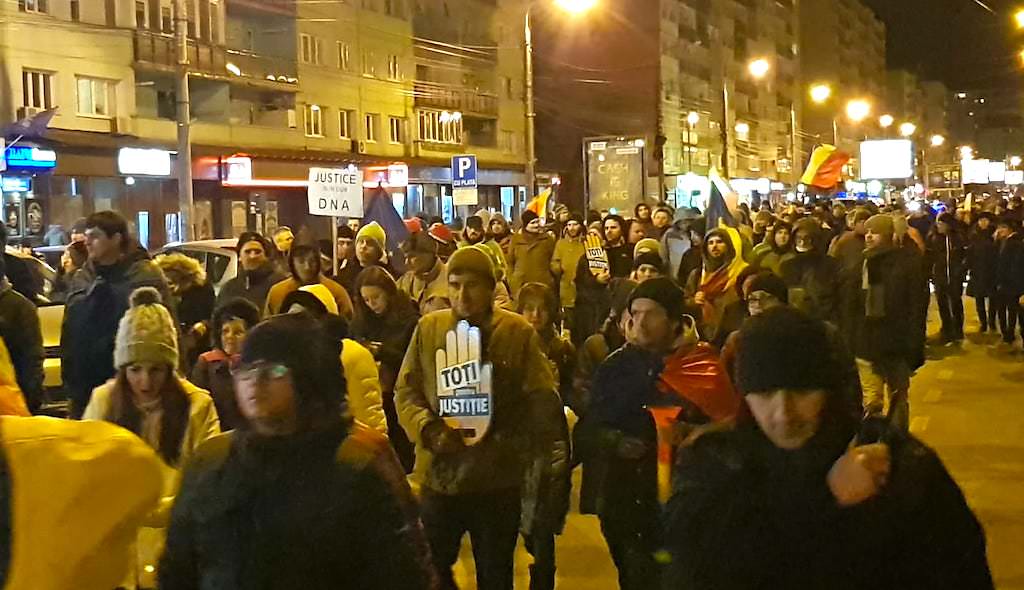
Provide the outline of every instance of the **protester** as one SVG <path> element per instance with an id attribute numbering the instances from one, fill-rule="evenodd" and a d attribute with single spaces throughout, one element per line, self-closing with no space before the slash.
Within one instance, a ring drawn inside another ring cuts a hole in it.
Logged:
<path id="1" fill-rule="evenodd" d="M 163 300 L 169 300 L 169 290 L 160 269 L 128 232 L 127 221 L 116 212 L 102 211 L 90 215 L 86 221 L 86 245 L 90 259 L 73 278 L 65 307 L 61 334 L 62 382 L 71 402 L 71 417 L 79 418 L 88 404 L 93 389 L 107 381 L 114 373 L 114 344 L 120 318 L 128 308 L 130 294 L 139 287 L 150 286 L 157 288 Z"/>
<path id="2" fill-rule="evenodd" d="M 135 567 L 123 585 L 127 587 L 156 588 L 154 571 L 163 547 L 164 528 L 167 524 L 169 509 L 179 485 L 179 470 L 194 454 L 199 445 L 221 432 L 218 417 L 210 394 L 178 375 L 179 357 L 176 327 L 157 290 L 151 287 L 142 287 L 131 294 L 131 306 L 120 320 L 117 332 L 113 366 L 117 369 L 116 376 L 94 390 L 82 419 L 108 421 L 132 431 L 154 449 L 163 461 L 163 498 L 160 506 L 147 519 L 139 533 Z"/>
<path id="3" fill-rule="evenodd" d="M 264 237 L 256 232 L 244 232 L 238 239 L 236 247 L 239 263 L 238 276 L 228 281 L 220 290 L 216 303 L 218 307 L 228 300 L 238 297 L 245 298 L 260 309 L 264 309 L 270 289 L 286 277 L 277 271 L 274 264 L 269 257 L 270 246 Z"/>
<path id="4" fill-rule="evenodd" d="M 181 350 L 184 370 L 190 368 L 200 354 L 206 351 L 209 346 L 208 331 L 210 319 L 214 310 L 216 298 L 213 286 L 207 279 L 206 273 L 201 263 L 195 259 L 179 252 L 158 255 L 155 260 L 167 280 L 181 336 Z"/>
<path id="5" fill-rule="evenodd" d="M 295 237 L 293 232 L 289 226 L 279 226 L 273 233 L 272 238 L 274 249 L 271 258 L 275 264 L 277 271 L 282 274 L 288 274 L 290 263 L 290 256 Z"/>
<path id="6" fill-rule="evenodd" d="M 967 244 L 959 229 L 959 222 L 952 213 L 946 212 L 937 217 L 936 222 L 928 236 L 926 253 L 928 270 L 934 290 L 941 321 L 941 336 L 943 344 L 950 345 L 961 342 L 964 338 L 963 286 L 967 276 Z"/>
<path id="7" fill-rule="evenodd" d="M 581 257 L 578 263 L 575 281 L 577 293 L 574 319 L 576 330 L 572 335 L 574 344 L 580 346 L 586 338 L 598 331 L 607 316 L 610 305 L 610 285 L 615 278 L 627 278 L 632 270 L 632 249 L 625 241 L 622 231 L 624 220 L 616 215 L 610 215 L 602 222 L 604 248 L 608 263 L 608 270 L 596 274 L 590 270 L 590 263 L 586 256 Z"/>
<path id="8" fill-rule="evenodd" d="M 633 218 L 643 230 L 646 237 L 649 231 L 653 233 L 654 226 L 652 218 L 652 212 L 651 208 L 648 204 L 641 202 L 634 207 L 634 216 Z"/>
<path id="9" fill-rule="evenodd" d="M 661 251 L 666 263 L 666 270 L 667 276 L 674 277 L 678 276 L 684 257 L 691 247 L 689 228 L 699 216 L 699 210 L 680 206 L 675 212 L 673 223 L 661 238 Z"/>
<path id="10" fill-rule="evenodd" d="M 768 270 L 778 275 L 783 262 L 793 257 L 794 253 L 793 242 L 793 224 L 779 220 L 773 225 L 770 237 L 766 237 L 766 241 L 754 248 L 751 255 L 752 264 L 760 268 Z"/>
<path id="11" fill-rule="evenodd" d="M 837 317 L 837 300 L 839 296 L 840 280 L 840 265 L 835 259 L 828 256 L 827 249 L 830 235 L 817 218 L 803 218 L 795 223 L 793 232 L 794 252 L 792 257 L 782 260 L 778 274 L 788 287 L 790 304 L 817 319 L 834 322 Z"/>
<path id="12" fill-rule="evenodd" d="M 919 258 L 913 251 L 897 247 L 893 241 L 894 223 L 892 216 L 879 214 L 866 221 L 865 258 L 861 283 L 852 302 L 854 307 L 839 315 L 850 322 L 839 328 L 852 339 L 851 349 L 856 356 L 865 398 L 865 411 L 870 415 L 880 415 L 888 406 L 888 417 L 895 427 L 905 430 L 909 427 L 909 398 L 910 376 L 924 364 L 925 322 L 929 296 L 926 276 Z"/>
<path id="13" fill-rule="evenodd" d="M 462 536 L 468 531 L 474 547 L 477 584 L 480 589 L 512 588 L 513 560 L 520 518 L 520 485 L 530 450 L 549 448 L 558 427 L 551 422 L 547 408 L 555 396 L 556 385 L 536 331 L 520 316 L 494 307 L 495 272 L 490 257 L 478 248 L 459 249 L 449 260 L 448 277 L 452 309 L 433 313 L 420 320 L 404 360 L 396 389 L 396 404 L 402 425 L 416 445 L 416 476 L 421 485 L 421 506 L 431 552 L 444 589 L 455 589 L 452 568 L 458 557 Z M 480 437 L 479 426 L 470 431 L 453 427 L 457 418 L 439 416 L 438 374 L 440 350 L 457 359 L 457 323 L 463 321 L 480 330 L 480 366 L 490 378 L 480 380 L 477 391 L 491 400 L 484 415 L 477 414 L 476 420 L 487 420 L 486 436 L 468 446 L 465 437 Z"/>
<path id="14" fill-rule="evenodd" d="M 0 502 L 4 507 L 0 532 L 0 587 L 11 589 L 56 590 L 109 590 L 124 582 L 137 529 L 159 501 L 161 486 L 161 460 L 140 438 L 113 424 L 37 418 L 4 417 L 0 419 L 0 453 L 4 459 L 0 475 Z"/>
<path id="15" fill-rule="evenodd" d="M 761 270 L 753 266 L 748 266 L 736 277 L 735 288 L 738 299 L 725 307 L 715 335 L 709 341 L 713 346 L 722 352 L 724 359 L 726 342 L 740 329 L 744 320 L 750 316 L 748 301 L 755 278 L 764 278 L 771 281 L 773 285 L 781 285 L 781 289 L 784 299 L 788 300 L 788 291 L 781 279 L 769 271 Z"/>
<path id="16" fill-rule="evenodd" d="M 666 541 L 669 557 L 664 588 L 969 588 L 993 588 L 986 558 L 984 533 L 955 483 L 932 450 L 899 429 L 875 422 L 862 424 L 843 410 L 842 388 L 837 379 L 842 374 L 823 324 L 787 307 L 751 319 L 743 328 L 737 376 L 747 409 L 734 429 L 704 434 L 681 452 L 676 467 L 674 493 L 666 511 Z M 806 363 L 807 350 L 816 350 L 815 363 Z"/>
<path id="17" fill-rule="evenodd" d="M 586 338 L 578 353 L 577 370 L 574 379 L 573 395 L 567 398 L 567 404 L 582 421 L 588 412 L 593 377 L 601 363 L 613 352 L 626 344 L 625 331 L 625 322 L 628 318 L 628 299 L 637 284 L 630 279 L 621 279 L 610 284 L 609 312 L 602 322 L 599 331 Z M 581 507 L 590 505 L 583 500 L 585 496 L 581 489 Z M 588 479 L 584 469 L 584 485 Z M 596 513 L 593 508 L 584 513 Z"/>
<path id="18" fill-rule="evenodd" d="M 641 223 L 634 219 L 628 219 L 624 220 L 625 226 L 624 230 L 627 244 L 632 247 L 639 242 L 650 236 L 645 228 Z M 653 228 L 650 231 L 655 234 L 656 232 Z"/>
<path id="19" fill-rule="evenodd" d="M 995 232 L 997 247 L 996 270 L 996 288 L 998 307 L 997 313 L 1004 347 L 1011 348 L 1016 341 L 1018 332 L 1018 323 L 1020 323 L 1020 333 L 1024 335 L 1024 321 L 1022 317 L 1020 299 L 1024 294 L 1024 239 L 1020 232 L 1020 221 L 1008 214 L 998 219 Z"/>
<path id="20" fill-rule="evenodd" d="M 579 267 L 579 260 L 585 256 L 585 241 L 586 237 L 582 223 L 582 217 L 577 213 L 572 213 L 567 221 L 562 235 L 558 240 L 555 246 L 550 265 L 551 272 L 557 281 L 563 325 L 572 332 L 575 328 L 573 320 L 576 300 L 576 286 L 575 281 Z"/>
<path id="21" fill-rule="evenodd" d="M 990 328 L 997 332 L 996 314 L 998 306 L 996 302 L 996 264 L 998 251 L 994 236 L 995 227 L 991 213 L 983 212 L 979 215 L 975 225 L 970 231 L 967 248 L 967 265 L 969 276 L 967 294 L 974 299 L 980 327 L 980 334 L 987 334 Z"/>
<path id="22" fill-rule="evenodd" d="M 349 294 L 343 286 L 324 275 L 320 253 L 317 249 L 311 246 L 300 244 L 292 248 L 289 254 L 288 265 L 290 276 L 272 286 L 268 294 L 263 314 L 267 317 L 283 312 L 282 305 L 285 298 L 291 293 L 304 286 L 321 284 L 330 292 L 336 303 L 340 315 L 350 320 L 353 315 L 353 305 Z"/>
<path id="23" fill-rule="evenodd" d="M 568 425 L 564 411 L 564 398 L 572 391 L 576 352 L 572 344 L 558 334 L 558 304 L 554 293 L 548 286 L 537 283 L 527 283 L 520 291 L 517 310 L 540 335 L 540 346 L 550 364 L 560 395 L 560 399 L 553 399 L 547 408 L 548 418 L 558 426 L 557 435 L 551 446 L 536 453 L 526 470 L 522 492 L 522 510 L 520 530 L 524 537 L 527 550 L 534 558 L 534 563 L 530 565 L 530 589 L 535 590 L 554 590 L 556 566 L 555 557 L 555 536 L 562 533 L 569 508 L 571 485 L 571 446 Z"/>
<path id="24" fill-rule="evenodd" d="M 509 257 L 512 233 L 508 222 L 504 216 L 500 213 L 496 213 L 490 218 L 488 227 L 491 239 L 495 241 L 500 247 L 505 258 Z"/>
<path id="25" fill-rule="evenodd" d="M 160 571 L 161 590 L 215 587 L 248 588 L 434 589 L 436 579 L 408 485 L 384 438 L 345 419 L 344 380 L 336 346 L 316 322 L 299 313 L 272 318 L 249 332 L 235 377 L 238 400 L 246 426 L 206 444 L 186 473 L 174 511 Z"/>
<path id="26" fill-rule="evenodd" d="M 355 287 L 356 279 L 361 271 L 371 266 L 381 266 L 394 277 L 398 275 L 385 258 L 385 246 L 387 242 L 387 236 L 382 226 L 376 222 L 372 222 L 359 229 L 355 243 L 355 259 L 339 273 L 338 283 L 345 287 L 346 291 L 351 292 Z"/>
<path id="27" fill-rule="evenodd" d="M 52 291 L 49 296 L 50 301 L 64 302 L 68 296 L 74 275 L 84 266 L 88 259 L 88 252 L 84 240 L 70 243 L 66 246 L 61 256 L 60 263 Z"/>
<path id="28" fill-rule="evenodd" d="M 735 284 L 740 273 L 747 265 L 741 255 L 742 248 L 740 235 L 736 230 L 721 228 L 710 230 L 703 241 L 703 267 L 691 273 L 686 285 L 685 295 L 689 301 L 702 308 L 702 322 L 707 338 L 714 338 L 726 307 L 737 299 Z"/>
<path id="29" fill-rule="evenodd" d="M 351 326 L 352 337 L 370 351 L 378 364 L 383 411 L 386 417 L 388 437 L 407 473 L 412 471 L 414 459 L 414 448 L 399 423 L 394 398 L 398 374 L 419 318 L 415 305 L 404 292 L 400 291 L 396 283 L 387 272 L 378 267 L 371 267 L 359 275 L 356 286 L 356 307 L 355 318 Z"/>
<path id="30" fill-rule="evenodd" d="M 648 251 L 640 254 L 634 259 L 633 270 L 631 277 L 636 282 L 641 284 L 648 280 L 664 276 L 664 262 L 657 253 Z"/>
<path id="31" fill-rule="evenodd" d="M 336 273 L 333 268 L 329 276 L 344 287 L 348 293 L 352 296 L 351 290 L 355 286 L 345 284 L 341 279 L 343 272 L 349 265 L 356 264 L 355 245 L 356 233 L 351 230 L 347 225 L 342 225 L 338 227 L 338 234 L 336 246 L 336 254 L 338 262 L 338 267 Z"/>
<path id="32" fill-rule="evenodd" d="M 522 230 L 513 235 L 510 243 L 508 259 L 510 293 L 515 300 L 520 289 L 526 283 L 537 282 L 555 289 L 555 282 L 551 273 L 550 264 L 555 246 L 555 239 L 544 231 L 540 218 L 535 212 L 526 209 L 521 216 Z"/>
<path id="33" fill-rule="evenodd" d="M 652 222 L 653 230 L 645 230 L 645 236 L 660 240 L 670 227 L 673 221 L 674 214 L 671 208 L 663 204 L 656 207 L 651 218 Z"/>
<path id="34" fill-rule="evenodd" d="M 648 407 L 658 403 L 668 391 L 672 391 L 670 405 L 688 405 L 690 410 L 677 410 L 677 414 L 701 415 L 694 420 L 705 423 L 734 416 L 739 404 L 725 378 L 726 390 L 717 389 L 701 399 L 693 398 L 684 403 L 677 395 L 684 394 L 659 379 L 667 364 L 690 353 L 696 344 L 695 326 L 684 318 L 684 293 L 671 279 L 657 278 L 637 286 L 629 297 L 626 331 L 629 344 L 612 354 L 598 367 L 592 386 L 591 399 L 583 432 L 579 437 L 584 460 L 600 471 L 598 510 L 602 531 L 618 571 L 620 588 L 624 590 L 659 588 L 659 568 L 655 555 L 661 544 L 658 492 L 658 430 Z"/>
<path id="35" fill-rule="evenodd" d="M 438 257 L 438 242 L 428 234 L 421 232 L 411 235 L 401 246 L 409 270 L 399 278 L 397 284 L 399 289 L 412 300 L 423 315 L 429 312 L 449 307 L 446 265 Z"/>
<path id="36" fill-rule="evenodd" d="M 775 224 L 774 216 L 768 211 L 762 209 L 756 213 L 753 219 L 751 242 L 756 246 L 764 243 L 770 229 Z"/>
<path id="37" fill-rule="evenodd" d="M 703 264 L 703 247 L 706 230 L 706 219 L 702 217 L 697 217 L 690 221 L 687 225 L 690 246 L 688 250 L 682 255 L 677 273 L 675 276 L 678 284 L 685 286 L 693 272 L 701 268 Z"/>
<path id="38" fill-rule="evenodd" d="M 11 395 L 21 396 L 21 404 L 28 413 L 37 413 L 45 398 L 43 364 L 45 356 L 40 322 L 36 306 L 23 295 L 15 291 L 6 277 L 5 261 L 0 257 L 0 359 L 10 363 L 7 367 L 0 366 L 0 391 L 6 387 L 17 391 L 8 390 Z M 8 372 L 14 374 L 4 375 Z"/>
<path id="39" fill-rule="evenodd" d="M 288 295 L 282 306 L 282 313 L 306 313 L 318 321 L 335 344 L 341 360 L 346 386 L 346 405 L 352 416 L 357 422 L 385 436 L 387 432 L 387 424 L 383 404 L 379 372 L 372 354 L 368 349 L 349 337 L 349 325 L 347 320 L 341 316 L 333 298 L 328 290 L 322 285 L 304 286 Z"/>
<path id="40" fill-rule="evenodd" d="M 213 312 L 211 324 L 211 333 L 214 345 L 211 350 L 200 355 L 192 371 L 190 379 L 193 384 L 202 389 L 209 391 L 215 405 L 222 429 L 226 431 L 238 428 L 243 424 L 238 406 L 231 373 L 231 369 L 237 362 L 245 336 L 261 319 L 260 312 L 251 302 L 242 298 L 237 298 L 225 302 Z"/>

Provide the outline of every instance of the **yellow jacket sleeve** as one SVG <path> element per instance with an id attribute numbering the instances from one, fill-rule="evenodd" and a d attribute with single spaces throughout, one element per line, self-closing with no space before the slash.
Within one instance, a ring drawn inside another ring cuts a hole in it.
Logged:
<path id="1" fill-rule="evenodd" d="M 352 417 L 381 434 L 387 437 L 387 425 L 382 403 L 381 387 L 376 362 L 369 350 L 354 340 L 344 339 L 341 359 L 347 384 L 347 401 Z"/>

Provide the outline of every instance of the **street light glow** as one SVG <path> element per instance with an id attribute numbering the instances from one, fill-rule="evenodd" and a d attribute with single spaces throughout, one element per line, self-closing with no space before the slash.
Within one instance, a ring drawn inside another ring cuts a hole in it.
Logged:
<path id="1" fill-rule="evenodd" d="M 906 122 L 901 124 L 899 128 L 900 134 L 904 137 L 910 137 L 916 132 L 917 128 L 915 124 L 908 122 Z"/>
<path id="2" fill-rule="evenodd" d="M 563 10 L 572 14 L 582 14 L 592 9 L 597 4 L 597 0 L 556 0 L 556 5 Z"/>
<path id="3" fill-rule="evenodd" d="M 1010 158 L 1010 162 L 1011 166 L 1015 168 L 1020 166 L 1022 162 L 1022 158 L 1019 156 L 1011 156 Z"/>
<path id="4" fill-rule="evenodd" d="M 894 116 L 887 114 L 883 114 L 879 119 L 879 123 L 882 128 L 887 128 L 893 125 L 894 121 Z"/>
<path id="5" fill-rule="evenodd" d="M 758 58 L 750 62 L 748 69 L 752 76 L 757 79 L 761 79 L 767 75 L 771 68 L 770 62 L 766 59 L 762 58 Z"/>
<path id="6" fill-rule="evenodd" d="M 692 110 L 687 117 L 687 121 L 689 125 L 694 126 L 698 124 L 700 120 L 700 117 L 698 113 Z"/>
<path id="7" fill-rule="evenodd" d="M 940 134 L 936 134 L 931 137 L 930 141 L 933 147 L 939 147 L 943 146 L 946 140 L 944 136 Z"/>
<path id="8" fill-rule="evenodd" d="M 859 123 L 868 117 L 871 112 L 871 104 L 865 100 L 859 99 L 849 101 L 846 107 L 846 113 L 848 118 L 855 123 Z"/>
<path id="9" fill-rule="evenodd" d="M 811 87 L 810 94 L 812 101 L 819 104 L 823 103 L 831 97 L 832 91 L 831 87 L 826 84 L 818 84 Z"/>
<path id="10" fill-rule="evenodd" d="M 972 147 L 968 146 L 961 146 L 959 150 L 960 155 L 963 160 L 969 160 L 973 158 L 974 151 Z"/>
<path id="11" fill-rule="evenodd" d="M 1015 13 L 1014 17 L 1016 24 L 1019 29 L 1024 29 L 1024 9 L 1020 9 Z"/>
<path id="12" fill-rule="evenodd" d="M 750 126 L 745 122 L 738 122 L 735 127 L 736 133 L 740 135 L 745 135 L 749 134 L 750 130 Z"/>

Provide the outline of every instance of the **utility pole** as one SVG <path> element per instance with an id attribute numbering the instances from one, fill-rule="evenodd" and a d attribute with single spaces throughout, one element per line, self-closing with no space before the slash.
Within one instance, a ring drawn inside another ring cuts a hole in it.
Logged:
<path id="1" fill-rule="evenodd" d="M 191 241 L 194 237 L 193 224 L 194 220 L 193 181 L 192 183 L 190 128 L 190 99 L 188 69 L 189 64 L 188 45 L 188 4 L 189 0 L 174 0 L 175 40 L 177 63 L 177 90 L 176 94 L 178 151 L 177 155 L 179 204 L 180 241 Z"/>
<path id="2" fill-rule="evenodd" d="M 536 194 L 536 141 L 535 137 L 536 127 L 536 119 L 534 89 L 533 40 L 530 7 L 528 7 L 524 17 L 525 65 L 525 98 L 526 106 L 526 145 L 527 157 L 526 166 L 527 200 L 533 199 Z"/>

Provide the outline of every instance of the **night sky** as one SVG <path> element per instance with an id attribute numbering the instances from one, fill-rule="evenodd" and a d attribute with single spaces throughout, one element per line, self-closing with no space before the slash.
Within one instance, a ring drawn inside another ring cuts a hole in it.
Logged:
<path id="1" fill-rule="evenodd" d="M 1024 8 L 1024 0 L 980 0 L 998 13 L 993 14 L 972 0 L 863 0 L 887 24 L 887 50 L 889 67 L 908 69 L 928 79 L 941 79 L 952 89 L 988 88 L 995 87 L 1019 90 L 1024 84 L 1024 70 L 1016 53 L 1024 46 L 1024 31 L 1015 31 L 1013 20 L 1014 8 Z"/>

